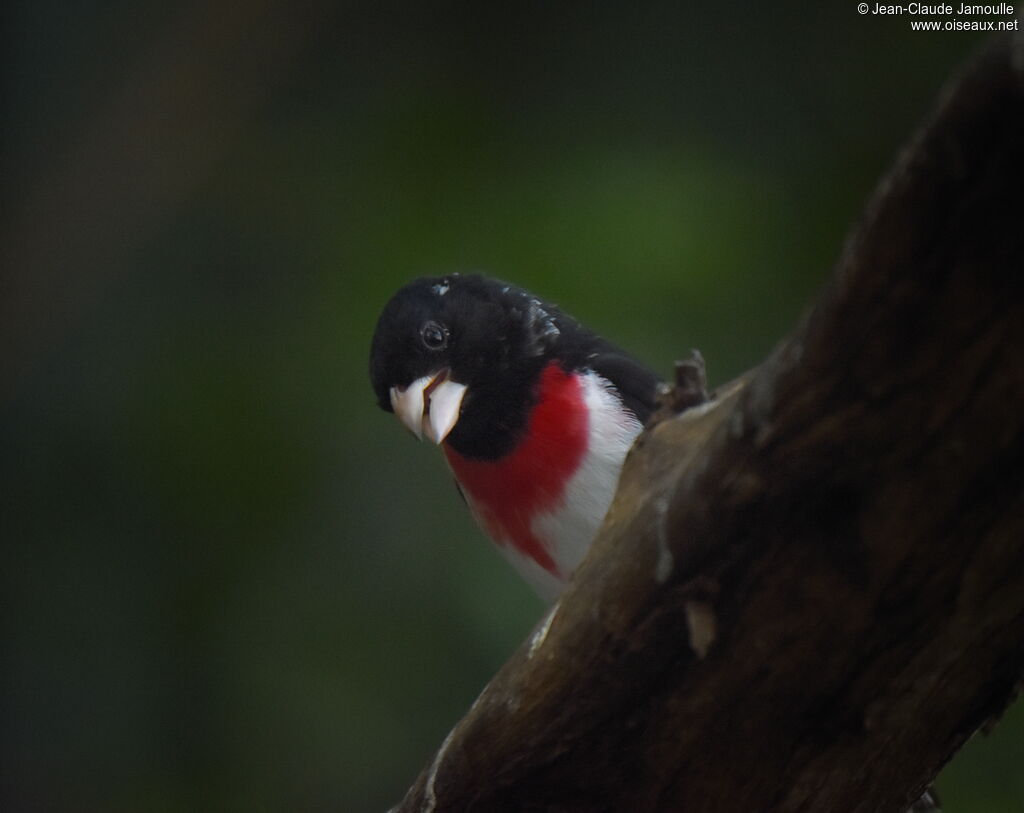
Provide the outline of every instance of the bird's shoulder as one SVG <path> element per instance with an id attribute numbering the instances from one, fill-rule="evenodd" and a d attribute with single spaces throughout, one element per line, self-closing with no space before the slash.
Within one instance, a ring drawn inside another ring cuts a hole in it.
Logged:
<path id="1" fill-rule="evenodd" d="M 641 423 L 645 423 L 657 406 L 657 395 L 661 379 L 656 373 L 621 348 L 581 325 L 571 318 L 559 313 L 559 323 L 564 328 L 559 338 L 558 354 L 574 368 L 582 371 L 591 370 L 610 384 L 614 389 L 627 409 L 633 412 Z"/>
<path id="2" fill-rule="evenodd" d="M 643 425 L 657 407 L 657 395 L 661 378 L 644 365 L 624 352 L 612 347 L 593 355 L 588 361 L 589 367 L 613 386 L 626 407 L 634 413 Z"/>

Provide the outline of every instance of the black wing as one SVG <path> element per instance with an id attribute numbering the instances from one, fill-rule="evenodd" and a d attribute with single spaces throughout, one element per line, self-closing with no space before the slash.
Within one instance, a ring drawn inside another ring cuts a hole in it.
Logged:
<path id="1" fill-rule="evenodd" d="M 636 360 L 617 350 L 610 350 L 593 355 L 588 361 L 588 366 L 615 386 L 625 406 L 635 414 L 641 423 L 646 423 L 651 414 L 657 407 L 657 392 L 661 379 L 656 374 Z"/>

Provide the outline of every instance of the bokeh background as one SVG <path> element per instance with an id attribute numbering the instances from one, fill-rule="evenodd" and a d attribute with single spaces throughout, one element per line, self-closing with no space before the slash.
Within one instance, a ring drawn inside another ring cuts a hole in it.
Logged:
<path id="1" fill-rule="evenodd" d="M 718 384 L 758 362 L 791 326 L 822 283 L 868 194 L 952 71 L 981 41 L 973 35 L 911 33 L 907 19 L 860 16 L 853 2 L 728 5 L 551 3 L 225 2 L 184 3 L 13 0 L 5 4 L 0 309 L 0 485 L 2 489 L 3 807 L 12 811 L 378 811 L 397 801 L 448 730 L 537 619 L 542 607 L 484 542 L 462 507 L 436 450 L 414 443 L 392 418 L 375 410 L 365 368 L 375 316 L 393 290 L 415 274 L 480 269 L 531 287 L 664 371 L 691 347 L 701 347 Z M 1024 713 L 1017 707 L 991 737 L 975 739 L 943 774 L 938 785 L 951 813 L 1024 811 Z"/>

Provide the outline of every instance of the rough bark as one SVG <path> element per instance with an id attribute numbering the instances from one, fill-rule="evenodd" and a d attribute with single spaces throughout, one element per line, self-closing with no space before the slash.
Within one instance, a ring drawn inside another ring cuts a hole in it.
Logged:
<path id="1" fill-rule="evenodd" d="M 398 808 L 404 810 L 812 811 L 902 813 L 970 735 L 1009 704 L 1024 670 L 1024 128 L 1024 60 L 1008 39 L 995 42 L 965 71 L 884 180 L 840 258 L 835 274 L 804 321 L 757 370 L 721 389 L 714 400 L 663 420 L 642 435 L 627 462 L 618 494 L 593 550 L 566 593 L 458 723 Z"/>

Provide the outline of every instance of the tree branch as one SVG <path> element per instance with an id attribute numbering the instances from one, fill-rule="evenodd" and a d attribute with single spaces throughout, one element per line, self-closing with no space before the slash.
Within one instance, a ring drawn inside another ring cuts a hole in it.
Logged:
<path id="1" fill-rule="evenodd" d="M 833 278 L 801 325 L 763 364 L 707 401 L 649 427 L 629 456 L 614 504 L 595 545 L 567 592 L 477 699 L 399 806 L 402 811 L 481 810 L 904 811 L 974 730 L 1007 706 L 1024 671 L 1024 168 L 1024 57 L 1008 40 L 997 40 L 960 77 L 882 184 L 844 251 Z"/>

